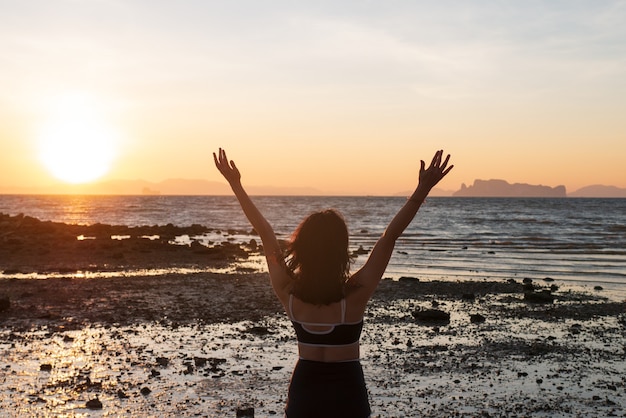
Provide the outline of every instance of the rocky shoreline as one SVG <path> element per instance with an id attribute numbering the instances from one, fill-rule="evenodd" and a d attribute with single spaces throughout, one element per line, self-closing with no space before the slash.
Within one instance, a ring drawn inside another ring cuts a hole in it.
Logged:
<path id="1" fill-rule="evenodd" d="M 0 349 L 4 353 L 0 369 L 0 405 L 4 410 L 55 415 L 101 410 L 114 415 L 153 416 L 280 416 L 296 350 L 291 328 L 263 273 L 220 274 L 200 274 L 100 279 L 63 278 L 39 280 L 0 279 L 0 291 L 10 302 L 0 314 Z M 625 410 L 626 302 L 610 300 L 592 291 L 556 290 L 552 303 L 532 303 L 524 300 L 524 283 L 511 281 L 433 282 L 383 280 L 368 310 L 363 341 L 363 362 L 375 416 L 467 416 L 521 416 L 558 414 L 562 416 L 624 416 Z M 420 317 L 419 312 L 443 311 L 448 317 Z"/>
<path id="2" fill-rule="evenodd" d="M 87 225 L 68 224 L 41 220 L 29 216 L 19 215 L 12 216 L 0 213 L 0 271 L 6 275 L 62 273 L 116 271 L 181 267 L 212 268 L 224 267 L 236 260 L 245 259 L 252 253 L 257 254 L 259 249 L 254 239 L 245 244 L 232 242 L 230 237 L 239 233 L 250 235 L 250 231 L 223 231 L 195 224 L 183 227 L 171 225 L 136 226 L 99 224 Z M 191 238 L 188 246 L 175 243 L 176 237 L 185 236 L 192 237 L 212 232 L 223 239 L 206 246 Z"/>
<path id="3" fill-rule="evenodd" d="M 207 272 L 211 268 L 222 268 L 259 251 L 252 244 L 217 243 L 220 253 L 197 253 L 208 247 L 173 246 L 168 234 L 193 233 L 173 230 L 171 226 L 131 230 L 106 226 L 71 226 L 0 215 L 0 227 L 0 321 L 0 408 L 6 416 L 281 416 L 292 367 L 297 358 L 296 345 L 289 323 L 273 294 L 266 273 L 244 271 L 228 274 Z M 425 416 L 429 417 L 626 416 L 626 303 L 602 290 L 570 287 L 546 278 L 531 279 L 452 281 L 448 279 L 429 281 L 406 277 L 399 280 L 383 279 L 368 309 L 362 341 L 362 361 L 375 417 Z M 137 269 L 172 266 L 202 266 L 202 272 L 110 277 L 76 277 L 75 270 Z M 23 273 L 56 271 L 61 275 L 42 279 L 17 278 Z M 73 246 L 92 245 L 81 253 Z M 140 237 L 147 235 L 160 235 L 157 241 Z M 96 237 L 92 240 L 76 240 L 79 235 Z M 131 238 L 110 240 L 117 233 Z M 109 257 L 120 252 L 124 257 Z"/>

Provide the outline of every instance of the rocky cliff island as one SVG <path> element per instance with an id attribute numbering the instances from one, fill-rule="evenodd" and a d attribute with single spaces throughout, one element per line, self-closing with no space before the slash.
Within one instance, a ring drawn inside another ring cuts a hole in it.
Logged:
<path id="1" fill-rule="evenodd" d="M 533 185 L 522 183 L 517 183 L 511 184 L 504 180 L 495 179 L 487 180 L 476 179 L 473 185 L 469 186 L 462 184 L 461 189 L 454 193 L 453 196 L 470 197 L 566 197 L 566 187 L 561 185 L 554 187 L 539 185 Z"/>

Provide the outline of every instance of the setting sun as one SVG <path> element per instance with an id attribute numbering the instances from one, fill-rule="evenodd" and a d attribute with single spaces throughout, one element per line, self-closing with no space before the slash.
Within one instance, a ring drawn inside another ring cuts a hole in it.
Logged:
<path id="1" fill-rule="evenodd" d="M 52 175 L 62 181 L 74 184 L 86 183 L 98 179 L 108 172 L 115 157 L 116 149 L 116 135 L 103 119 L 97 110 L 94 100 L 84 95 L 72 94 L 55 100 L 53 109 L 46 124 L 42 128 L 39 138 L 39 158 Z"/>

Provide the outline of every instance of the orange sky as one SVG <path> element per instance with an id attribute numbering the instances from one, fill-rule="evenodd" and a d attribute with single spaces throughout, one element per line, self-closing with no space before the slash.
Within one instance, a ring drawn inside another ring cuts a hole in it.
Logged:
<path id="1" fill-rule="evenodd" d="M 626 188 L 626 29 L 622 23 L 626 3 L 615 1 L 558 4 L 549 1 L 495 5 L 491 2 L 383 3 L 348 2 L 307 4 L 298 2 L 219 2 L 113 1 L 85 2 L 73 0 L 41 1 L 0 5 L 3 23 L 0 29 L 0 121 L 0 192 L 52 191 L 57 181 L 49 166 L 78 170 L 78 161 L 87 161 L 78 176 L 101 164 L 106 168 L 98 180 L 190 178 L 222 181 L 212 163 L 211 152 L 222 146 L 242 169 L 245 185 L 314 188 L 329 194 L 391 194 L 413 188 L 420 159 L 429 159 L 438 147 L 451 153 L 455 168 L 440 186 L 452 191 L 481 178 L 552 186 L 565 185 L 570 192 L 587 185 L 602 184 Z M 69 162 L 45 148 L 74 135 L 74 154 Z M 107 144 L 96 144 L 96 134 Z M 110 151 L 111 159 L 100 161 Z"/>

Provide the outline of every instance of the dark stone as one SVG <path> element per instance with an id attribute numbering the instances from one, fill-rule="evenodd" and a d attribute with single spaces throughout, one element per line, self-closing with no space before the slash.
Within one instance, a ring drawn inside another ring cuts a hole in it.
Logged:
<path id="1" fill-rule="evenodd" d="M 95 410 L 102 409 L 103 407 L 102 402 L 97 398 L 96 398 L 88 401 L 87 400 L 86 406 L 88 409 Z"/>
<path id="2" fill-rule="evenodd" d="M 404 282 L 419 282 L 419 278 L 410 276 L 403 276 L 399 278 L 399 281 Z"/>
<path id="3" fill-rule="evenodd" d="M 573 334 L 580 334 L 580 333 L 582 329 L 582 325 L 577 323 L 576 324 L 572 324 L 569 329 L 569 331 Z"/>
<path id="4" fill-rule="evenodd" d="M 355 255 L 363 255 L 368 254 L 369 251 L 364 249 L 362 245 L 360 245 L 358 249 L 353 251 L 352 254 Z"/>
<path id="5" fill-rule="evenodd" d="M 117 395 L 119 399 L 128 399 L 129 397 L 123 390 L 119 389 L 117 392 Z"/>
<path id="6" fill-rule="evenodd" d="M 470 317 L 470 322 L 473 323 L 480 323 L 485 322 L 486 318 L 483 315 L 479 314 L 471 314 Z"/>
<path id="7" fill-rule="evenodd" d="M 151 392 L 151 390 L 147 387 L 143 387 L 140 391 L 141 394 L 145 396 L 150 394 Z"/>
<path id="8" fill-rule="evenodd" d="M 544 281 L 547 282 L 553 282 L 554 280 L 554 279 L 550 277 L 548 277 L 544 278 Z"/>
<path id="9" fill-rule="evenodd" d="M 165 357 L 157 357 L 156 360 L 157 364 L 162 367 L 167 367 L 169 364 L 169 359 Z"/>
<path id="10" fill-rule="evenodd" d="M 450 318 L 450 314 L 446 312 L 436 309 L 426 309 L 422 310 L 418 310 L 412 313 L 417 320 L 427 322 L 449 322 Z"/>
<path id="11" fill-rule="evenodd" d="M 254 326 L 244 331 L 245 333 L 249 333 L 254 335 L 263 336 L 272 334 L 272 333 L 267 327 L 259 326 Z"/>
<path id="12" fill-rule="evenodd" d="M 532 283 L 532 279 L 530 278 L 524 278 L 522 282 L 525 284 L 527 284 Z"/>
<path id="13" fill-rule="evenodd" d="M 194 357 L 194 363 L 196 367 L 204 367 L 208 361 L 208 359 L 203 357 Z"/>
<path id="14" fill-rule="evenodd" d="M 240 418 L 254 418 L 254 409 L 253 407 L 250 407 L 246 408 L 238 408 L 236 411 L 236 417 Z"/>
<path id="15" fill-rule="evenodd" d="M 40 371 L 43 371 L 48 372 L 52 370 L 52 365 L 50 364 L 41 364 L 40 367 Z"/>
<path id="16" fill-rule="evenodd" d="M 544 290 L 540 292 L 528 292 L 524 294 L 524 300 L 531 303 L 553 303 L 554 297 L 549 290 Z"/>
<path id="17" fill-rule="evenodd" d="M 207 366 L 207 362 L 209 367 L 209 372 L 221 372 L 219 366 L 227 361 L 226 359 L 220 358 L 212 358 L 194 357 L 194 363 L 197 368 L 201 368 Z"/>
<path id="18" fill-rule="evenodd" d="M 594 290 L 599 291 L 603 290 L 603 287 L 601 286 L 594 286 Z"/>

